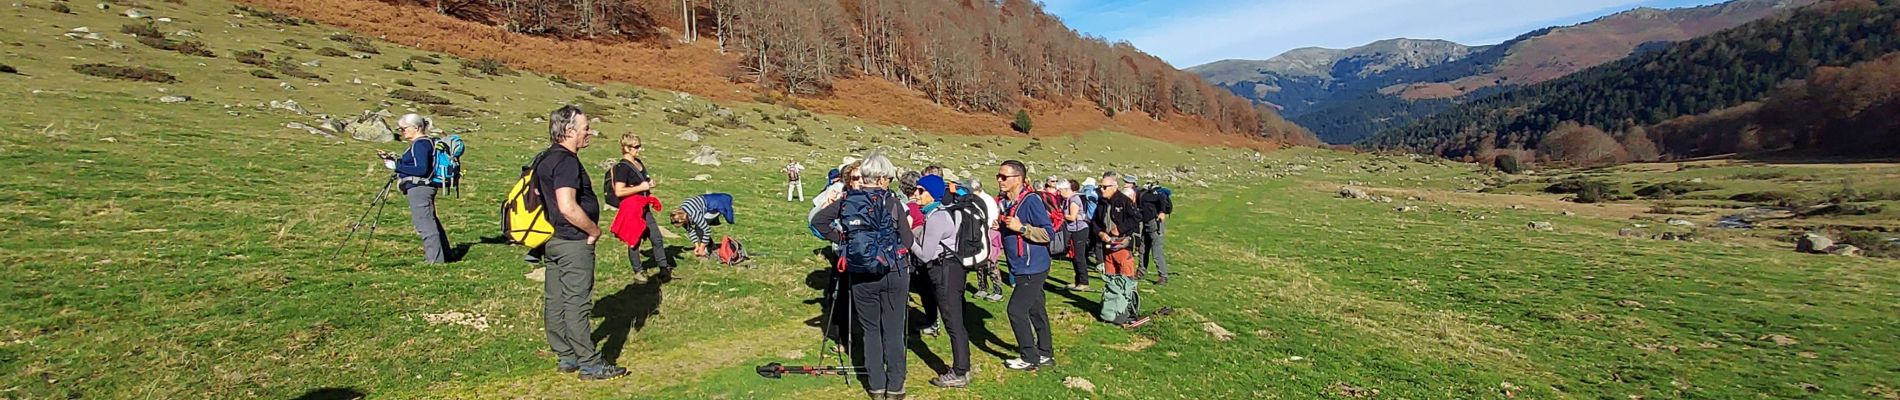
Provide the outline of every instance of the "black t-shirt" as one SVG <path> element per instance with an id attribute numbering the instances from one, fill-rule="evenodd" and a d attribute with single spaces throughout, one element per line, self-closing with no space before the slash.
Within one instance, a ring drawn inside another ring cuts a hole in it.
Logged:
<path id="1" fill-rule="evenodd" d="M 535 179 L 542 194 L 547 211 L 547 217 L 555 229 L 555 237 L 565 240 L 585 240 L 589 235 L 572 224 L 561 213 L 557 200 L 556 188 L 574 188 L 576 192 L 576 201 L 585 214 L 587 219 L 598 224 L 600 206 L 599 201 L 583 166 L 576 154 L 557 145 L 547 149 L 548 153 L 535 168 Z"/>
<path id="2" fill-rule="evenodd" d="M 645 183 L 651 179 L 643 168 L 636 167 L 633 163 L 623 159 L 612 167 L 607 179 L 608 201 L 618 207 L 621 199 L 613 189 L 613 183 L 621 183 L 630 187 Z M 644 195 L 651 191 L 643 191 L 637 193 Z"/>

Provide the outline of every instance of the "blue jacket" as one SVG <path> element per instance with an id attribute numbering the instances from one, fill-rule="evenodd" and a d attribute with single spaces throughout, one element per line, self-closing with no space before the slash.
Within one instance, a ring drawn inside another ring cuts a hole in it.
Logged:
<path id="1" fill-rule="evenodd" d="M 1009 264 L 1011 273 L 1018 276 L 1025 276 L 1046 273 L 1050 270 L 1051 260 L 1047 244 L 1028 241 L 1020 232 L 1011 231 L 1002 223 L 1001 237 L 1005 255 Z M 1005 200 L 1000 206 L 1003 211 L 1001 218 L 1016 216 L 1021 220 L 1024 226 L 1040 228 L 1053 234 L 1052 222 L 1049 217 L 1047 209 L 1040 197 L 1032 194 L 1021 200 Z"/>
<path id="2" fill-rule="evenodd" d="M 412 142 L 410 149 L 401 154 L 396 163 L 395 170 L 399 176 L 425 178 L 432 176 L 434 169 L 434 153 L 433 140 L 422 138 Z"/>

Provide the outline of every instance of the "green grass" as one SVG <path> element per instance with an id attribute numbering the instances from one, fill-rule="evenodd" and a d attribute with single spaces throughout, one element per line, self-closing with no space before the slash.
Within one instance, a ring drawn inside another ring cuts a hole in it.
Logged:
<path id="1" fill-rule="evenodd" d="M 761 380 L 750 369 L 770 361 L 803 362 L 817 356 L 813 272 L 822 267 L 799 221 L 809 203 L 783 203 L 778 168 L 793 158 L 820 170 L 853 153 L 885 147 L 907 168 L 938 162 L 965 176 L 987 176 L 998 160 L 1027 157 L 1036 176 L 1078 164 L 1164 178 L 1179 165 L 1193 168 L 1193 178 L 1174 180 L 1180 210 L 1169 232 L 1175 283 L 1143 287 L 1145 301 L 1181 311 L 1134 332 L 1094 322 L 1098 293 L 1050 292 L 1060 367 L 1026 375 L 1000 367 L 1014 343 L 1000 303 L 975 303 L 977 381 L 966 391 L 929 389 L 930 362 L 949 357 L 943 338 L 915 341 L 909 389 L 918 398 L 1326 398 L 1341 384 L 1379 390 L 1382 398 L 1892 398 L 1900 383 L 1895 261 L 1800 255 L 1771 247 L 1715 242 L 1684 243 L 1617 239 L 1623 221 L 1493 207 L 1402 201 L 1395 205 L 1333 198 L 1332 190 L 1345 183 L 1436 193 L 1470 189 L 1485 179 L 1471 166 L 1303 149 L 1270 153 L 1256 163 L 1242 150 L 1179 147 L 1108 132 L 1043 140 L 935 135 L 887 125 L 750 103 L 720 103 L 617 84 L 602 85 L 608 99 L 531 74 L 461 76 L 457 62 L 415 63 L 416 72 L 379 68 L 427 54 L 384 42 L 370 59 L 325 58 L 282 42 L 326 42 L 326 27 L 233 17 L 229 3 L 148 4 L 218 53 L 252 50 L 305 62 L 331 82 L 259 79 L 236 57 L 202 58 L 138 46 L 89 45 L 60 36 L 72 27 L 117 24 L 124 18 L 86 6 L 66 15 L 28 6 L 0 10 L 0 39 L 21 75 L 0 75 L 0 165 L 14 171 L 0 180 L 0 257 L 9 274 L 0 291 L 0 393 L 6 398 L 288 398 L 331 387 L 386 398 L 846 398 L 856 387 L 834 379 Z M 545 126 L 531 119 L 578 98 L 601 108 L 603 137 L 581 154 L 597 180 L 619 133 L 640 132 L 667 201 L 711 190 L 736 194 L 741 223 L 719 231 L 745 239 L 760 256 L 750 270 L 687 262 L 674 282 L 635 284 L 617 240 L 602 244 L 595 325 L 633 377 L 588 384 L 554 373 L 540 330 L 540 284 L 525 279 L 520 249 L 496 243 L 492 209 L 520 166 L 545 144 Z M 389 101 L 397 114 L 410 106 L 386 97 L 398 79 L 477 112 L 436 122 L 469 140 L 465 195 L 438 201 L 451 241 L 468 249 L 462 262 L 441 266 L 421 265 L 400 202 L 385 211 L 377 234 L 330 262 L 329 256 L 382 179 L 371 154 L 401 146 L 328 139 L 282 126 L 314 120 L 260 105 L 290 98 L 314 112 L 351 116 Z M 121 82 L 71 72 L 80 63 L 146 64 L 178 75 L 176 84 Z M 429 324 L 423 316 L 450 311 L 480 313 L 490 328 Z M 693 167 L 683 161 L 701 143 L 724 151 L 722 168 Z M 728 107 L 744 127 L 718 127 L 709 115 Z M 1065 377 L 1086 378 L 1098 387 L 1093 395 L 1064 387 Z M 1237 335 L 1222 342 L 1202 329 L 1212 322 Z M 704 116 L 673 125 L 666 108 Z M 1525 231 L 1528 221 L 1553 221 L 1555 231 Z M 705 138 L 692 144 L 674 136 L 691 127 Z M 160 104 L 166 94 L 190 95 L 191 103 Z M 1393 213 L 1396 205 L 1418 205 L 1421 212 Z"/>

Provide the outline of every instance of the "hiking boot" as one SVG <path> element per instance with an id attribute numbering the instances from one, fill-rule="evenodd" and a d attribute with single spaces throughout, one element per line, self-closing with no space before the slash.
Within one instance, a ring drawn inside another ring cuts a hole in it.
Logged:
<path id="1" fill-rule="evenodd" d="M 580 379 L 584 381 L 609 380 L 619 378 L 628 375 L 629 371 L 621 367 L 612 365 L 602 365 L 602 366 L 587 368 L 582 368 L 579 373 Z"/>
<path id="2" fill-rule="evenodd" d="M 1162 286 L 1166 285 L 1169 281 L 1169 277 L 1166 275 L 1160 275 L 1157 282 L 1154 284 L 1157 286 Z"/>
<path id="3" fill-rule="evenodd" d="M 990 292 L 985 298 L 989 301 L 994 302 L 1003 300 L 1004 296 L 1001 292 Z"/>
<path id="4" fill-rule="evenodd" d="M 871 391 L 869 393 L 870 399 L 875 400 L 884 400 L 888 399 L 888 394 L 883 391 Z"/>
<path id="5" fill-rule="evenodd" d="M 557 365 L 557 372 L 562 373 L 574 373 L 576 372 L 581 368 L 577 362 L 566 360 L 562 360 Z"/>
<path id="6" fill-rule="evenodd" d="M 1038 367 L 1053 367 L 1057 361 L 1053 357 L 1047 356 L 1043 356 L 1038 363 Z"/>
<path id="7" fill-rule="evenodd" d="M 884 398 L 890 400 L 902 400 L 906 398 L 906 394 L 903 392 L 890 392 L 886 393 Z"/>
<path id="8" fill-rule="evenodd" d="M 1091 291 L 1090 286 L 1086 285 L 1071 285 L 1069 288 L 1070 291 L 1075 292 L 1086 292 Z"/>
<path id="9" fill-rule="evenodd" d="M 927 336 L 935 337 L 939 335 L 942 329 L 941 324 L 939 323 L 933 323 L 932 325 L 925 327 L 920 330 L 920 334 Z"/>
<path id="10" fill-rule="evenodd" d="M 942 388 L 962 388 L 967 387 L 971 379 L 968 372 L 959 373 L 954 371 L 951 371 L 930 380 L 929 384 Z"/>
<path id="11" fill-rule="evenodd" d="M 1026 361 L 1020 358 L 1014 358 L 1005 361 L 1005 367 L 1011 370 L 1026 371 L 1037 371 L 1039 364 Z"/>

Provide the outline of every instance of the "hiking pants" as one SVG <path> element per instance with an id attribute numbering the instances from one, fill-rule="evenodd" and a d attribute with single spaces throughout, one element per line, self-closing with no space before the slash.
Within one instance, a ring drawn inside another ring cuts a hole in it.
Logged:
<path id="1" fill-rule="evenodd" d="M 939 309 L 941 303 L 935 294 L 932 277 L 929 268 L 933 266 L 918 262 L 915 266 L 915 271 L 923 271 L 922 279 L 912 279 L 908 288 L 909 293 L 918 293 L 924 317 L 920 322 L 928 324 L 938 321 Z"/>
<path id="2" fill-rule="evenodd" d="M 802 181 L 788 181 L 786 192 L 786 201 L 792 201 L 795 194 L 799 201 L 805 200 L 805 196 L 803 192 L 803 188 Z"/>
<path id="3" fill-rule="evenodd" d="M 1048 271 L 1037 274 L 1016 276 L 1016 281 L 1008 303 L 1007 314 L 1023 360 L 1033 363 L 1039 363 L 1042 357 L 1053 357 L 1052 343 L 1046 306 L 1044 284 L 1048 276 Z"/>
<path id="4" fill-rule="evenodd" d="M 964 301 L 963 293 L 966 287 L 969 274 L 956 260 L 941 260 L 930 264 L 929 275 L 935 290 L 936 303 L 942 317 L 943 328 L 949 337 L 953 356 L 950 372 L 967 373 L 971 369 L 970 364 L 969 335 L 964 323 L 963 315 Z"/>
<path id="5" fill-rule="evenodd" d="M 1092 245 L 1095 240 L 1093 230 L 1086 226 L 1082 230 L 1071 231 L 1070 237 L 1074 240 L 1071 248 L 1074 254 L 1072 261 L 1075 275 L 1072 283 L 1076 285 L 1088 285 L 1091 269 L 1090 260 Z"/>
<path id="6" fill-rule="evenodd" d="M 544 245 L 545 251 L 543 259 L 547 261 L 544 278 L 544 327 L 551 350 L 563 361 L 571 361 L 585 368 L 603 365 L 592 341 L 588 318 L 593 306 L 592 294 L 595 277 L 595 248 L 582 240 L 568 240 L 553 238 Z"/>
<path id="7" fill-rule="evenodd" d="M 868 390 L 875 393 L 892 392 L 903 392 L 906 373 L 905 335 L 907 330 L 906 317 L 910 283 L 910 273 L 902 268 L 880 276 L 872 274 L 853 274 L 851 293 L 854 311 L 863 331 L 860 343 L 867 375 Z"/>
<path id="8" fill-rule="evenodd" d="M 671 269 L 671 261 L 665 253 L 664 239 L 656 219 L 655 212 L 648 212 L 644 215 L 646 226 L 646 237 L 642 241 L 651 243 L 651 257 L 655 260 L 656 266 L 662 269 Z M 633 271 L 637 273 L 643 271 L 638 250 L 640 243 L 636 242 L 628 245 L 628 259 Z"/>
<path id="9" fill-rule="evenodd" d="M 1144 246 L 1141 267 L 1143 271 L 1147 271 L 1152 262 L 1160 276 L 1167 276 L 1169 272 L 1164 251 L 1164 239 L 1166 231 L 1166 221 L 1155 220 L 1144 223 L 1143 233 L 1144 237 Z"/>
<path id="10" fill-rule="evenodd" d="M 422 241 L 426 263 L 447 263 L 448 240 L 435 211 L 435 196 L 437 188 L 425 185 L 414 185 L 404 191 L 413 224 Z"/>

